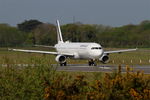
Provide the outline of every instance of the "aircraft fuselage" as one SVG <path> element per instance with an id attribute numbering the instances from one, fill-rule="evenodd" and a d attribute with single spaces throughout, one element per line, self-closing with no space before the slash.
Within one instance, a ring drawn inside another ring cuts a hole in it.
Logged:
<path id="1" fill-rule="evenodd" d="M 100 58 L 103 54 L 103 50 L 100 44 L 94 43 L 78 43 L 74 42 L 76 43 L 59 43 L 55 45 L 55 47 L 57 51 L 57 52 L 62 53 L 70 53 L 72 54 L 73 52 L 74 56 L 73 58 L 78 59 L 96 59 Z"/>

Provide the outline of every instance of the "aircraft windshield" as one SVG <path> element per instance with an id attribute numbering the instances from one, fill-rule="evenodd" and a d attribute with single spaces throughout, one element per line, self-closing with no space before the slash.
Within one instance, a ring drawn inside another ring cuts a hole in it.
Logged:
<path id="1" fill-rule="evenodd" d="M 100 47 L 94 47 L 90 48 L 94 50 L 95 49 L 103 49 Z"/>

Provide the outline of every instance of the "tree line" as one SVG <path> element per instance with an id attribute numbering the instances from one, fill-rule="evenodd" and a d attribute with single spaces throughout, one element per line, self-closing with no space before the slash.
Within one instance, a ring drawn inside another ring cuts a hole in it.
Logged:
<path id="1" fill-rule="evenodd" d="M 141 24 L 135 25 L 131 24 L 122 26 L 120 27 L 115 27 L 100 25 L 83 24 L 79 22 L 62 25 L 61 24 L 62 33 L 64 41 L 81 42 L 94 42 L 99 43 L 103 46 L 108 47 L 150 47 L 150 20 L 146 20 L 139 23 Z M 31 46 L 36 44 L 43 45 L 53 45 L 57 43 L 56 28 L 54 24 L 48 23 L 44 23 L 37 20 L 26 20 L 23 22 L 18 24 L 17 27 L 13 27 L 7 24 L 0 24 L 0 47 L 4 47 L 23 46 Z"/>

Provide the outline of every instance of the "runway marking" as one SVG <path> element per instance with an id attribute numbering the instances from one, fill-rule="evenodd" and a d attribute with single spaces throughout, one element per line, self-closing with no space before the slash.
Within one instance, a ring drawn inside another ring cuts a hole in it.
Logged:
<path id="1" fill-rule="evenodd" d="M 81 70 L 83 71 L 77 70 L 59 70 L 57 71 L 62 71 L 73 72 L 77 72 L 75 71 L 80 72 L 102 72 L 111 73 L 111 71 L 95 71 L 89 70 L 90 71 L 85 71 Z"/>
<path id="2" fill-rule="evenodd" d="M 100 67 L 98 68 L 105 69 L 112 69 L 109 67 Z"/>
<path id="3" fill-rule="evenodd" d="M 69 68 L 73 67 L 80 68 L 94 68 L 107 69 L 111 69 L 111 67 L 107 67 L 103 66 L 104 67 L 94 66 L 90 66 L 86 65 L 88 66 L 58 66 L 60 67 L 64 67 Z"/>
<path id="4" fill-rule="evenodd" d="M 58 66 L 61 67 L 97 67 L 95 66 L 78 66 L 71 65 L 67 66 Z"/>

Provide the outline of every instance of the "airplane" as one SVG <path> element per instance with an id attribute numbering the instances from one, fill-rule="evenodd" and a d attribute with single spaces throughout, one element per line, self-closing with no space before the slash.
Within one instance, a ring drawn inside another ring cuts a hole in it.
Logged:
<path id="1" fill-rule="evenodd" d="M 56 55 L 55 61 L 56 60 L 60 65 L 61 66 L 67 66 L 67 60 L 66 60 L 67 58 L 78 59 L 84 59 L 88 60 L 88 65 L 90 66 L 94 66 L 98 65 L 96 64 L 96 60 L 97 58 L 100 62 L 104 63 L 108 63 L 109 61 L 109 57 L 108 55 L 112 53 L 120 53 L 125 52 L 138 50 L 136 49 L 138 48 L 134 49 L 119 50 L 111 51 L 104 51 L 104 50 L 100 44 L 91 42 L 70 42 L 68 41 L 64 42 L 62 37 L 62 33 L 60 27 L 59 20 L 56 20 L 57 26 L 56 25 L 57 31 L 57 44 L 54 45 L 56 46 L 48 46 L 40 45 L 36 45 L 34 46 L 47 47 L 51 47 L 56 49 L 56 52 L 45 51 L 33 50 L 16 49 L 10 49 L 8 50 L 16 51 L 32 53 L 50 54 Z"/>

